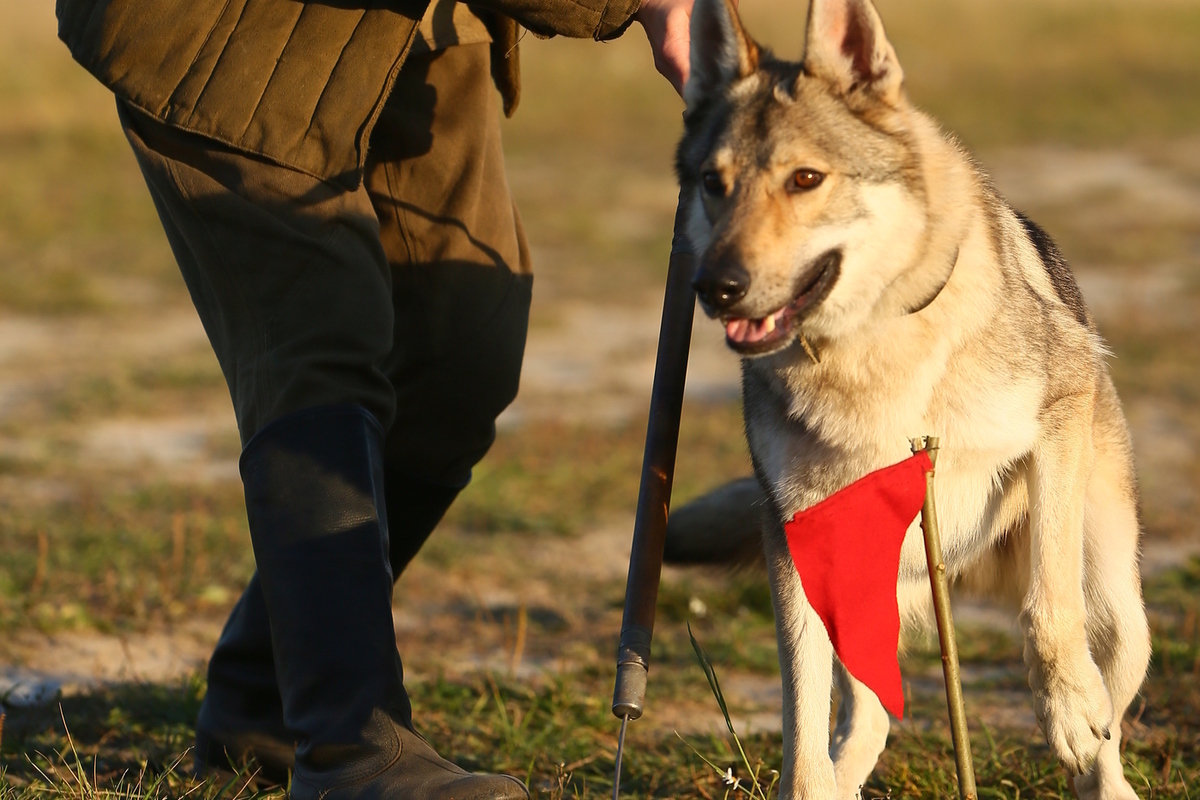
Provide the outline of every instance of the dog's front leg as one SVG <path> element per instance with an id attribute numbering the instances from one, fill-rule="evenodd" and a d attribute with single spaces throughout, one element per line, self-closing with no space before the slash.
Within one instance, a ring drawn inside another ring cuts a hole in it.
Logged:
<path id="1" fill-rule="evenodd" d="M 839 800 L 854 800 L 861 797 L 861 788 L 870 775 L 886 745 L 890 724 L 889 716 L 876 694 L 864 684 L 854 678 L 839 661 L 834 667 L 840 693 L 840 700 L 830 753 L 833 760 Z"/>
<path id="2" fill-rule="evenodd" d="M 1034 697 L 1035 711 L 1051 748 L 1073 774 L 1083 774 L 1091 766 L 1103 741 L 1109 737 L 1113 710 L 1102 676 L 1088 649 L 1083 574 L 1083 532 L 1086 486 L 1094 458 L 1091 433 L 1092 399 L 1087 396 L 1068 396 L 1042 412 L 1042 431 L 1030 460 L 1029 479 L 1031 546 L 1031 583 L 1020 618 L 1025 635 L 1024 656 Z"/>
<path id="3" fill-rule="evenodd" d="M 774 605 L 783 691 L 783 760 L 780 778 L 780 800 L 831 800 L 838 795 L 833 766 L 829 754 L 829 724 L 832 686 L 832 646 L 823 624 L 808 602 L 789 552 L 782 527 L 776 521 L 764 538 Z"/>

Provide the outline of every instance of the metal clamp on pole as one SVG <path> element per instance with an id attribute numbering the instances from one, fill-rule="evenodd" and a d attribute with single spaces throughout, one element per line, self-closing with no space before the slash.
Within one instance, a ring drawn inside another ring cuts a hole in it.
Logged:
<path id="1" fill-rule="evenodd" d="M 676 457 L 695 302 L 692 282 L 696 260 L 683 233 L 683 207 L 677 210 L 663 309 L 630 560 L 612 708 L 614 715 L 623 720 L 621 743 L 618 748 L 614 798 L 619 790 L 620 759 L 626 723 L 643 715 L 656 605 L 665 543 L 666 526 Z"/>
<path id="2" fill-rule="evenodd" d="M 617 658 L 617 672 L 612 709 L 615 716 L 620 718 L 627 717 L 632 720 L 640 718 L 644 710 L 644 700 L 648 676 L 651 638 L 652 634 L 651 630 L 637 626 L 629 628 L 623 628 Z"/>

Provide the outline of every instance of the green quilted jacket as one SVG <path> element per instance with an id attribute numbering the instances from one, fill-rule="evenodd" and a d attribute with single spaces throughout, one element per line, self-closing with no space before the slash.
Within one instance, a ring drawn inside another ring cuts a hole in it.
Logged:
<path id="1" fill-rule="evenodd" d="M 369 133 L 408 50 L 429 0 L 56 0 L 59 34 L 76 60 L 121 98 L 160 120 L 320 178 L 356 187 L 360 182 Z M 536 34 L 609 39 L 624 31 L 641 0 L 479 0 L 471 5 L 492 20 L 494 74 L 505 97 L 506 113 L 515 107 L 518 89 L 515 49 L 518 22 Z"/>

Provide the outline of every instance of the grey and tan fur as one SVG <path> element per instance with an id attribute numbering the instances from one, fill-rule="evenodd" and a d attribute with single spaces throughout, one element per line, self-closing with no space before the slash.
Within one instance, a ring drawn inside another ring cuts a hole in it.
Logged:
<path id="1" fill-rule="evenodd" d="M 890 720 L 876 697 L 837 665 L 824 627 L 809 606 L 784 540 L 781 522 L 865 474 L 907 457 L 909 437 L 930 434 L 941 437 L 936 493 L 946 562 L 957 581 L 1017 596 L 1035 712 L 1052 750 L 1073 775 L 1081 798 L 1136 798 L 1119 763 L 1120 721 L 1143 679 L 1151 649 L 1139 582 L 1137 501 L 1128 430 L 1105 363 L 1106 352 L 1065 263 L 1046 234 L 1007 205 L 971 160 L 905 97 L 900 66 L 870 0 L 812 0 L 803 64 L 779 62 L 747 37 L 729 0 L 697 0 L 692 22 L 692 72 L 686 87 L 686 131 L 678 152 L 678 168 L 699 263 L 695 285 L 707 312 L 725 323 L 729 345 L 742 354 L 746 431 L 758 480 L 768 500 L 764 542 L 774 599 L 784 691 L 782 798 L 853 798 L 860 792 L 886 742 Z M 903 546 L 898 593 L 906 620 L 927 617 L 929 593 L 921 535 L 915 522 Z M 827 725 L 835 679 L 843 696 L 836 728 Z M 743 484 L 726 496 L 744 509 L 748 495 Z"/>

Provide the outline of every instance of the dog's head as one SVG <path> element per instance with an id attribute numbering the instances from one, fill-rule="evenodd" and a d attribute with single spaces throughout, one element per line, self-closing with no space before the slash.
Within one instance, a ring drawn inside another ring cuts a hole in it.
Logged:
<path id="1" fill-rule="evenodd" d="M 772 354 L 792 344 L 800 331 L 819 338 L 837 338 L 863 325 L 914 258 L 927 224 L 924 181 L 910 126 L 915 114 L 904 95 L 902 71 L 871 0 L 811 0 L 803 63 L 778 61 L 748 37 L 730 0 L 697 0 L 691 22 L 691 72 L 685 90 L 685 133 L 676 158 L 687 214 L 688 234 L 700 256 L 695 285 L 706 313 L 724 321 L 728 345 L 744 355 Z"/>

